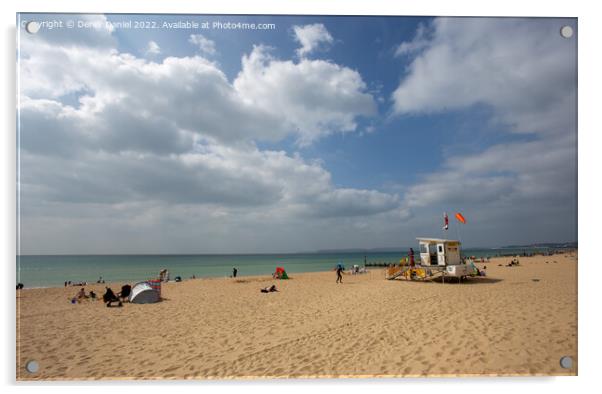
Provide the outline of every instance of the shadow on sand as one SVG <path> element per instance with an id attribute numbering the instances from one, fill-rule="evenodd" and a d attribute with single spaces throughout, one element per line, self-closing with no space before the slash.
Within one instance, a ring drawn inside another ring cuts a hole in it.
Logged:
<path id="1" fill-rule="evenodd" d="M 461 281 L 459 278 L 451 277 L 446 277 L 444 283 L 447 284 L 476 285 L 481 284 L 491 284 L 500 282 L 503 279 L 484 277 L 476 277 L 472 278 L 470 277 Z M 438 277 L 434 279 L 433 278 L 432 282 L 443 283 L 442 277 Z"/>

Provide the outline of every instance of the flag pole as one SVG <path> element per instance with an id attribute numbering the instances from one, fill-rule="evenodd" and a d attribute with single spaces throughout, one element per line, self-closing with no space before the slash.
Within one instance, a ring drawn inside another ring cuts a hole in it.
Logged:
<path id="1" fill-rule="evenodd" d="M 445 212 L 444 215 L 444 225 L 442 228 L 442 235 L 443 239 L 446 239 L 446 234 L 449 227 L 449 222 L 447 212 Z"/>

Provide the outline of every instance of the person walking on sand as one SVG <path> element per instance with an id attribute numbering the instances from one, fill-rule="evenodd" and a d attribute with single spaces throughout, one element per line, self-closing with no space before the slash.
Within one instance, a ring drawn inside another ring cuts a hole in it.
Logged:
<path id="1" fill-rule="evenodd" d="M 233 278 L 236 278 L 237 274 L 238 271 L 236 267 L 234 267 L 233 270 L 233 275 L 232 273 Z"/>
<path id="2" fill-rule="evenodd" d="M 337 279 L 336 278 L 336 283 L 342 283 L 342 274 L 343 268 L 342 264 L 338 264 L 336 269 Z"/>

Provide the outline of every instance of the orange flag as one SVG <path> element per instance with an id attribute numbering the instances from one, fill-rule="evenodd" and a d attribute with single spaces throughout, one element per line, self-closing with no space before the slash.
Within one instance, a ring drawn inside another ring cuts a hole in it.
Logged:
<path id="1" fill-rule="evenodd" d="M 466 220 L 462 214 L 458 212 L 458 213 L 455 214 L 456 219 L 461 222 L 461 223 L 466 224 Z"/>

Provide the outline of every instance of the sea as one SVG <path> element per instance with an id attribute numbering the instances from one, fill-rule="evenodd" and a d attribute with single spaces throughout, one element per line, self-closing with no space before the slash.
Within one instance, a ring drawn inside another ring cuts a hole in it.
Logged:
<path id="1" fill-rule="evenodd" d="M 229 277 L 234 267 L 238 270 L 238 276 L 263 275 L 271 275 L 277 266 L 284 267 L 288 274 L 308 272 L 331 271 L 339 262 L 348 268 L 355 264 L 363 266 L 364 262 L 382 264 L 397 263 L 403 258 L 408 256 L 408 249 L 394 252 L 344 252 L 280 254 L 184 255 L 177 254 L 167 255 L 16 255 L 17 266 L 16 275 L 16 283 L 23 283 L 26 288 L 55 287 L 64 286 L 65 282 L 79 283 L 83 282 L 95 283 L 102 278 L 105 282 L 132 283 L 157 278 L 160 269 L 168 269 L 171 280 L 178 276 L 184 280 L 192 278 Z M 503 248 L 489 249 L 463 249 L 463 256 L 489 257 L 544 253 L 549 252 L 548 248 L 523 248 L 517 249 Z M 414 251 L 418 259 L 418 251 Z"/>

